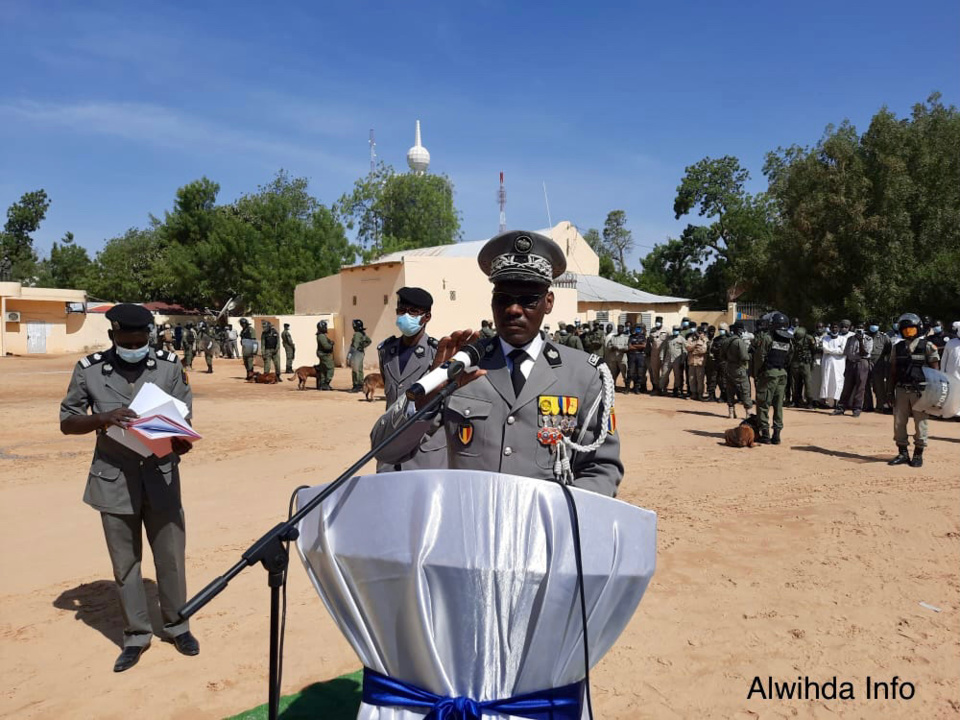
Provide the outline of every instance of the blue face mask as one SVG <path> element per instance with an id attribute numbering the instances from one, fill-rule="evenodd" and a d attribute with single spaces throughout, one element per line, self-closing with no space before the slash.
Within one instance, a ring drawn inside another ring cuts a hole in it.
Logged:
<path id="1" fill-rule="evenodd" d="M 875 325 L 870 325 L 868 329 L 870 333 L 877 333 L 879 330 L 879 326 Z"/>
<path id="2" fill-rule="evenodd" d="M 659 329 L 660 328 L 662 327 L 662 323 L 660 322 L 656 322 L 654 327 Z"/>
<path id="3" fill-rule="evenodd" d="M 149 353 L 149 343 L 140 348 L 134 349 L 129 349 L 118 346 L 115 346 L 116 354 L 125 362 L 131 364 L 136 364 L 143 360 Z"/>
<path id="4" fill-rule="evenodd" d="M 942 326 L 937 325 L 939 326 L 934 326 L 933 330 L 935 334 L 941 334 L 943 330 Z"/>
<path id="5" fill-rule="evenodd" d="M 417 334 L 421 328 L 421 318 L 413 316 L 409 314 L 404 314 L 397 317 L 396 324 L 401 333 L 407 337 L 411 337 Z"/>
<path id="6" fill-rule="evenodd" d="M 689 323 L 687 322 L 682 322 L 682 328 L 685 329 L 689 327 Z"/>
<path id="7" fill-rule="evenodd" d="M 673 330 L 672 333 L 673 336 L 679 336 L 679 331 L 677 330 Z"/>

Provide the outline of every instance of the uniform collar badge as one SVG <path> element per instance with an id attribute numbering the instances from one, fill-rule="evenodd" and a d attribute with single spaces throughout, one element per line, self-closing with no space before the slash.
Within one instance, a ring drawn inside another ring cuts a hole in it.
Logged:
<path id="1" fill-rule="evenodd" d="M 154 359 L 150 358 L 151 359 L 148 359 L 146 363 L 146 367 L 152 369 L 156 366 L 156 363 Z"/>
<path id="2" fill-rule="evenodd" d="M 106 374 L 111 374 L 113 371 L 113 366 L 108 363 L 103 366 L 103 373 Z"/>
<path id="3" fill-rule="evenodd" d="M 424 356 L 425 352 L 425 350 L 422 346 L 418 345 L 414 352 L 416 356 L 420 357 Z"/>
<path id="4" fill-rule="evenodd" d="M 96 353 L 92 356 L 95 361 L 99 361 L 101 359 L 102 355 L 100 353 Z"/>

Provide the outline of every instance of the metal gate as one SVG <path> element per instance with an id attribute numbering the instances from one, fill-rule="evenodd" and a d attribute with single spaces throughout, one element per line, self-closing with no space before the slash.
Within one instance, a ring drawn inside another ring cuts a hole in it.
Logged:
<path id="1" fill-rule="evenodd" d="M 27 323 L 27 352 L 35 354 L 46 354 L 47 323 L 40 321 L 31 321 Z"/>

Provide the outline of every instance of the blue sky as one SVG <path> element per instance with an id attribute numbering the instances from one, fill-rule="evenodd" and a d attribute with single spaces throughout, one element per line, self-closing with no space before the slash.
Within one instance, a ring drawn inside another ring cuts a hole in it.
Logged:
<path id="1" fill-rule="evenodd" d="M 264 3 L 230 2 L 179 3 L 0 2 L 0 205 L 4 209 L 25 191 L 45 187 L 53 203 L 36 239 L 42 253 L 69 229 L 92 252 L 106 240 L 169 209 L 176 188 L 204 175 L 220 183 L 223 203 L 268 181 L 279 168 L 310 179 L 312 193 L 331 204 L 369 169 L 368 132 L 375 128 L 379 157 L 401 170 L 419 118 L 434 171 L 447 173 L 455 184 L 465 240 L 487 238 L 498 229 L 497 173 L 506 172 L 508 226 L 538 229 L 547 225 L 542 183 L 546 182 L 553 221 L 570 220 L 582 228 L 599 227 L 610 209 L 625 209 L 640 253 L 684 227 L 672 215 L 673 194 L 685 167 L 706 156 L 737 155 L 753 175 L 752 190 L 762 189 L 763 154 L 781 145 L 815 143 L 826 125 L 850 118 L 861 130 L 883 104 L 902 116 L 935 89 L 957 105 L 960 74 L 960 3 L 953 0 L 930 2 L 844 2 L 512 3 L 487 0 L 471 3 Z"/>

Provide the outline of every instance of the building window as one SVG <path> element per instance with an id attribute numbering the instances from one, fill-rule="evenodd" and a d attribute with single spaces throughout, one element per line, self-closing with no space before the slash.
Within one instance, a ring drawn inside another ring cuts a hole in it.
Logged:
<path id="1" fill-rule="evenodd" d="M 605 310 L 597 310 L 595 320 L 602 322 L 609 322 L 609 311 Z"/>
<path id="2" fill-rule="evenodd" d="M 452 291 L 449 291 L 450 300 L 452 301 L 456 301 L 456 291 L 454 290 L 450 290 Z"/>
<path id="3" fill-rule="evenodd" d="M 355 306 L 357 305 L 357 296 L 355 295 L 353 296 L 352 297 L 352 305 Z"/>

